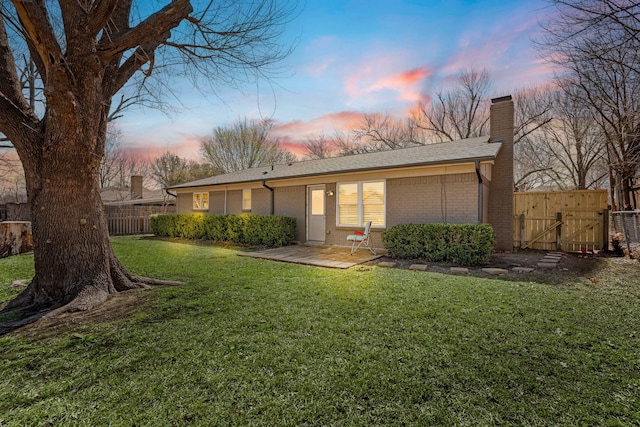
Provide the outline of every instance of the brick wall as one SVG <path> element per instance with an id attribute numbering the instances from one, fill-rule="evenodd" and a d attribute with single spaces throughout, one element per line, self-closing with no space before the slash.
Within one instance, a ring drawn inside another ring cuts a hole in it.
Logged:
<path id="1" fill-rule="evenodd" d="M 225 191 L 213 191 L 209 193 L 209 201 L 210 199 L 209 209 L 208 213 L 216 215 L 220 215 L 225 213 Z"/>
<path id="2" fill-rule="evenodd" d="M 269 189 L 263 188 L 253 188 L 251 196 L 251 214 L 260 215 L 271 215 L 271 193 Z"/>
<path id="3" fill-rule="evenodd" d="M 190 213 L 194 210 L 192 209 L 193 203 L 193 193 L 182 193 L 177 195 L 176 206 L 178 213 Z"/>
<path id="4" fill-rule="evenodd" d="M 496 250 L 511 251 L 513 242 L 513 192 L 514 188 L 513 171 L 514 118 L 514 106 L 511 96 L 493 99 L 490 112 L 490 142 L 501 142 L 502 146 L 495 161 L 492 171 L 492 180 L 490 185 L 488 201 L 488 222 L 492 225 L 497 237 Z"/>
<path id="5" fill-rule="evenodd" d="M 306 242 L 306 186 L 302 185 L 297 186 L 281 187 L 275 189 L 274 197 L 275 205 L 274 214 L 277 215 L 292 217 L 296 218 L 296 240 L 302 242 Z"/>
<path id="6" fill-rule="evenodd" d="M 476 223 L 478 219 L 478 213 L 477 204 L 478 192 L 477 178 L 475 173 L 393 179 L 387 180 L 387 228 L 397 224 L 414 223 L 436 223 L 440 222 L 457 223 Z"/>

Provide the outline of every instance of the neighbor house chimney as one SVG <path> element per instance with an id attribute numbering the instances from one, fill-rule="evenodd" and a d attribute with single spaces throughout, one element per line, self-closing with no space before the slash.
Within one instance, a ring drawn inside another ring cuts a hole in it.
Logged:
<path id="1" fill-rule="evenodd" d="M 497 237 L 496 250 L 511 251 L 513 247 L 513 207 L 514 173 L 513 161 L 514 145 L 514 104 L 510 95 L 498 98 L 492 99 L 490 109 L 490 143 L 501 143 L 502 145 L 496 157 L 491 173 L 491 180 L 489 196 L 488 222 L 492 225 Z"/>
<path id="2" fill-rule="evenodd" d="M 133 200 L 138 199 L 142 199 L 143 197 L 143 177 L 138 175 L 134 175 L 132 176 L 131 177 L 131 199 Z"/>

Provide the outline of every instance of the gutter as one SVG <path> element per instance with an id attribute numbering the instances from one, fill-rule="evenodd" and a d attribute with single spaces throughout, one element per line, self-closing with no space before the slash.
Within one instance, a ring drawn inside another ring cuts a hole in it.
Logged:
<path id="1" fill-rule="evenodd" d="M 274 215 L 274 188 L 270 187 L 266 184 L 266 180 L 262 180 L 261 184 L 262 186 L 270 191 L 270 215 Z"/>
<path id="2" fill-rule="evenodd" d="M 483 176 L 480 170 L 480 160 L 475 160 L 475 169 L 478 179 L 478 222 L 479 224 L 483 223 L 483 189 L 484 185 L 483 180 Z"/>

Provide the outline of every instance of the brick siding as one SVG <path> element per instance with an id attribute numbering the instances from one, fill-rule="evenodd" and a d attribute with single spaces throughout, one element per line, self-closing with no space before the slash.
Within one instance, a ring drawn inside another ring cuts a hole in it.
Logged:
<path id="1" fill-rule="evenodd" d="M 275 189 L 274 199 L 275 205 L 274 214 L 277 215 L 292 217 L 296 218 L 296 240 L 302 242 L 306 242 L 306 186 L 300 184 L 299 186 L 281 187 Z"/>
<path id="2" fill-rule="evenodd" d="M 446 222 L 453 223 L 477 223 L 478 217 L 477 201 L 478 195 L 477 177 L 474 173 L 462 174 L 407 178 L 391 179 L 387 181 L 387 228 L 397 224 Z"/>
<path id="3" fill-rule="evenodd" d="M 514 115 L 514 105 L 511 96 L 492 100 L 490 115 L 490 142 L 502 142 L 502 146 L 496 158 L 492 171 L 492 178 L 489 195 L 488 222 L 492 225 L 497 237 L 496 250 L 512 251 L 513 239 L 513 189 L 514 185 L 513 174 Z"/>

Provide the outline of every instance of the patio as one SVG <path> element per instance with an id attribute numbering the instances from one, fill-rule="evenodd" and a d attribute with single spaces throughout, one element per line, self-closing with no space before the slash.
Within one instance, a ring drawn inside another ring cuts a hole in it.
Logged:
<path id="1" fill-rule="evenodd" d="M 384 254 L 373 255 L 369 250 L 361 248 L 356 251 L 353 255 L 350 255 L 350 247 L 311 245 L 293 245 L 279 248 L 262 250 L 254 252 L 249 252 L 241 253 L 240 256 L 309 265 L 333 268 L 346 269 L 381 257 Z"/>

